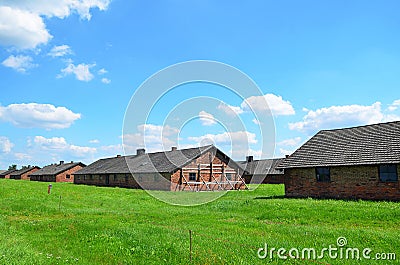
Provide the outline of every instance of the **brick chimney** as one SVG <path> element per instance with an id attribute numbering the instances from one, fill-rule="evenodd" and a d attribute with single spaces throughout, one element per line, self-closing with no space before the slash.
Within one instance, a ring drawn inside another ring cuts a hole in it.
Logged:
<path id="1" fill-rule="evenodd" d="M 118 158 L 122 156 L 119 154 L 116 155 L 117 159 Z"/>
<path id="2" fill-rule="evenodd" d="M 253 156 L 246 156 L 246 162 L 252 162 L 253 160 Z"/>
<path id="3" fill-rule="evenodd" d="M 141 155 L 145 154 L 145 149 L 141 148 L 143 149 L 137 149 L 137 155 Z"/>
<path id="4" fill-rule="evenodd" d="M 171 146 L 171 151 L 176 151 L 177 149 L 177 147 L 173 146 L 172 148 Z"/>
<path id="5" fill-rule="evenodd" d="M 60 165 L 64 164 L 64 161 L 60 161 Z"/>

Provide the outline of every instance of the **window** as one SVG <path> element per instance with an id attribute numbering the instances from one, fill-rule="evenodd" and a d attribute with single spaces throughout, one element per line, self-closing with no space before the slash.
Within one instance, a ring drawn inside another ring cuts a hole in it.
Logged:
<path id="1" fill-rule="evenodd" d="M 331 181 L 330 176 L 330 168 L 328 167 L 317 167 L 316 170 L 316 177 L 318 182 L 329 182 Z"/>
<path id="2" fill-rule="evenodd" d="M 232 175 L 234 174 L 230 173 L 227 173 L 225 174 L 227 179 L 230 180 L 232 180 Z"/>
<path id="3" fill-rule="evenodd" d="M 197 177 L 197 173 L 193 172 L 190 172 L 189 175 L 189 181 L 196 181 Z"/>
<path id="4" fill-rule="evenodd" d="M 68 173 L 66 176 L 66 179 L 70 179 L 70 175 Z"/>
<path id="5" fill-rule="evenodd" d="M 379 177 L 380 181 L 385 182 L 394 182 L 398 181 L 397 169 L 397 165 L 393 164 L 388 164 L 384 165 L 379 165 Z"/>

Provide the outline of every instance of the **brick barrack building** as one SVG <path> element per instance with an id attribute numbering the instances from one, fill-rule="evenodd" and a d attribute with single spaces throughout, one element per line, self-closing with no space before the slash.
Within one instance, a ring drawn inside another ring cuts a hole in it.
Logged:
<path id="1" fill-rule="evenodd" d="M 319 132 L 282 162 L 278 167 L 285 170 L 285 196 L 290 197 L 304 197 L 350 199 L 391 200 L 400 201 L 400 187 L 398 179 L 398 173 L 400 169 L 400 121 L 348 128 L 331 130 L 323 130 Z"/>
<path id="2" fill-rule="evenodd" d="M 145 149 L 138 149 L 136 155 L 124 156 L 119 156 L 111 158 L 101 159 L 76 172 L 74 178 L 74 183 L 90 185 L 135 188 L 142 188 L 150 190 L 193 191 L 206 191 L 221 190 L 242 189 L 246 188 L 246 185 L 241 177 L 243 170 L 240 166 L 221 151 L 212 145 L 195 148 L 177 150 L 174 146 L 171 151 L 167 151 L 152 153 L 145 153 Z"/>
<path id="3" fill-rule="evenodd" d="M 46 166 L 39 170 L 31 174 L 30 175 L 30 180 L 33 181 L 56 182 L 74 182 L 74 173 L 79 170 L 85 167 L 86 165 L 80 162 L 75 162 L 71 161 L 70 163 L 64 163 L 64 161 L 60 161 L 60 163 Z"/>

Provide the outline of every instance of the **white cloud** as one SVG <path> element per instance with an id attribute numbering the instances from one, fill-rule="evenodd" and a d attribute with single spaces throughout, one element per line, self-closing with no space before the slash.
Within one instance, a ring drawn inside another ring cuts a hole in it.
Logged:
<path id="1" fill-rule="evenodd" d="M 111 0 L 61 0 L 57 1 L 37 0 L 21 0 L 17 1 L 13 0 L 2 0 L 0 8 L 0 44 L 2 45 L 15 47 L 19 49 L 32 49 L 41 44 L 46 44 L 52 37 L 46 28 L 44 17 L 50 18 L 53 17 L 63 18 L 67 17 L 73 13 L 77 13 L 82 19 L 90 20 L 91 17 L 90 10 L 94 8 L 101 10 L 106 10 Z"/>
<path id="2" fill-rule="evenodd" d="M 237 131 L 235 132 L 226 132 L 218 134 L 207 134 L 202 136 L 196 137 L 188 137 L 188 141 L 193 141 L 197 143 L 206 142 L 213 143 L 217 145 L 219 144 L 224 145 L 229 144 L 236 145 L 249 144 L 253 144 L 257 143 L 256 134 L 245 131 Z"/>
<path id="3" fill-rule="evenodd" d="M 204 111 L 200 111 L 199 114 L 199 118 L 203 126 L 211 126 L 217 123 L 213 115 Z"/>
<path id="4" fill-rule="evenodd" d="M 100 143 L 101 142 L 97 139 L 92 139 L 94 140 L 90 140 L 89 143 L 96 144 Z"/>
<path id="5" fill-rule="evenodd" d="M 42 18 L 39 15 L 26 10 L 22 10 L 17 8 L 12 8 L 8 6 L 0 6 L 0 44 L 6 46 L 12 46 L 21 49 L 32 49 L 41 44 L 47 43 L 52 37 L 47 30 Z M 14 2 L 20 2 L 19 0 Z"/>
<path id="6" fill-rule="evenodd" d="M 11 68 L 19 72 L 23 73 L 27 71 L 29 69 L 36 67 L 37 65 L 32 63 L 33 59 L 31 58 L 33 57 L 20 55 L 14 56 L 15 55 L 11 55 L 6 59 L 2 62 L 2 64 L 3 66 Z"/>
<path id="7" fill-rule="evenodd" d="M 135 152 L 137 148 L 145 148 L 147 152 L 152 152 L 166 150 L 170 149 L 172 146 L 176 146 L 178 137 L 179 129 L 172 127 L 168 125 L 164 126 L 151 124 L 143 124 L 136 127 L 139 132 L 135 133 L 125 134 L 122 136 L 125 150 L 126 153 L 131 153 Z"/>
<path id="8" fill-rule="evenodd" d="M 103 75 L 109 72 L 105 69 L 103 68 L 98 71 L 98 75 Z"/>
<path id="9" fill-rule="evenodd" d="M 0 137 L 0 151 L 4 153 L 8 153 L 11 152 L 11 148 L 12 149 L 14 145 L 7 137 L 1 136 Z"/>
<path id="10" fill-rule="evenodd" d="M 334 106 L 318 109 L 314 111 L 310 109 L 303 118 L 303 121 L 294 123 L 289 123 L 289 128 L 292 130 L 296 130 L 309 133 L 324 129 L 338 128 L 351 126 L 372 124 L 382 122 L 396 120 L 400 118 L 395 115 L 385 115 L 381 110 L 381 102 L 377 102 L 369 106 L 359 105 Z"/>
<path id="11" fill-rule="evenodd" d="M 54 57 L 62 57 L 66 55 L 72 54 L 72 52 L 71 48 L 67 45 L 61 45 L 59 46 L 54 46 L 48 54 L 49 56 Z"/>
<path id="12" fill-rule="evenodd" d="M 298 146 L 301 141 L 301 137 L 294 137 L 296 138 L 286 139 L 277 143 L 278 146 Z"/>
<path id="13" fill-rule="evenodd" d="M 281 152 L 277 155 L 280 157 L 284 157 L 292 154 L 295 150 L 289 150 L 281 148 L 279 148 L 279 152 Z"/>
<path id="14" fill-rule="evenodd" d="M 94 75 L 90 72 L 90 68 L 94 67 L 96 65 L 94 64 L 87 64 L 81 63 L 83 64 L 74 65 L 73 63 L 69 63 L 67 67 L 61 70 L 61 74 L 60 74 L 56 77 L 61 78 L 71 74 L 74 74 L 76 78 L 77 79 L 81 81 L 85 81 L 87 82 L 93 79 Z"/>
<path id="15" fill-rule="evenodd" d="M 257 119 L 255 117 L 252 121 L 254 124 L 259 125 L 262 123 Z"/>
<path id="16" fill-rule="evenodd" d="M 393 102 L 388 108 L 389 111 L 393 111 L 397 110 L 400 105 L 400 99 L 394 101 Z"/>
<path id="17" fill-rule="evenodd" d="M 221 110 L 227 114 L 231 116 L 233 116 L 238 115 L 243 113 L 243 110 L 238 106 L 234 106 L 222 103 L 220 103 L 217 108 L 217 109 Z"/>
<path id="18" fill-rule="evenodd" d="M 101 82 L 105 84 L 110 84 L 111 82 L 111 80 L 107 78 L 103 78 L 102 77 Z"/>
<path id="19" fill-rule="evenodd" d="M 31 128 L 60 129 L 66 128 L 70 127 L 75 120 L 80 119 L 81 114 L 72 112 L 72 111 L 64 107 L 56 107 L 50 104 L 26 103 L 28 104 L 23 103 L 21 104 L 11 104 L 6 107 L 0 106 L 0 121 L 9 122 L 18 127 Z"/>
<path id="20" fill-rule="evenodd" d="M 32 158 L 32 156 L 28 154 L 24 153 L 14 153 L 14 157 L 18 160 L 31 160 Z"/>
<path id="21" fill-rule="evenodd" d="M 58 137 L 46 138 L 42 136 L 35 136 L 34 141 L 35 147 L 45 151 L 56 153 L 59 155 L 66 154 L 72 155 L 76 157 L 85 157 L 89 154 L 93 154 L 97 152 L 97 149 L 92 147 L 79 146 L 70 144 L 62 137 Z"/>
<path id="22" fill-rule="evenodd" d="M 254 111 L 266 111 L 270 110 L 274 116 L 290 115 L 294 115 L 295 112 L 290 102 L 285 100 L 280 96 L 272 94 L 267 94 L 263 96 L 252 96 L 246 99 L 242 102 L 241 107 L 244 110 L 249 111 L 253 110 Z"/>

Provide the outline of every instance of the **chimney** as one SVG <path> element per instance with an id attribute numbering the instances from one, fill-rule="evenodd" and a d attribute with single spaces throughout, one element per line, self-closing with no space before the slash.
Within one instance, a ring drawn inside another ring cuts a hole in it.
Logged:
<path id="1" fill-rule="evenodd" d="M 246 161 L 248 162 L 252 162 L 253 160 L 253 156 L 246 156 Z"/>
<path id="2" fill-rule="evenodd" d="M 171 151 L 176 151 L 177 149 L 176 145 L 175 147 L 174 145 L 172 148 L 171 146 Z"/>
<path id="3" fill-rule="evenodd" d="M 290 155 L 285 155 L 285 158 L 288 158 L 289 156 Z"/>
<path id="4" fill-rule="evenodd" d="M 116 155 L 117 159 L 118 158 L 122 156 L 119 154 Z"/>
<path id="5" fill-rule="evenodd" d="M 64 164 L 64 161 L 60 161 L 60 165 Z"/>
<path id="6" fill-rule="evenodd" d="M 137 155 L 141 155 L 145 154 L 145 149 L 137 149 Z"/>
<path id="7" fill-rule="evenodd" d="M 71 161 L 71 164 L 75 162 L 73 161 Z"/>

